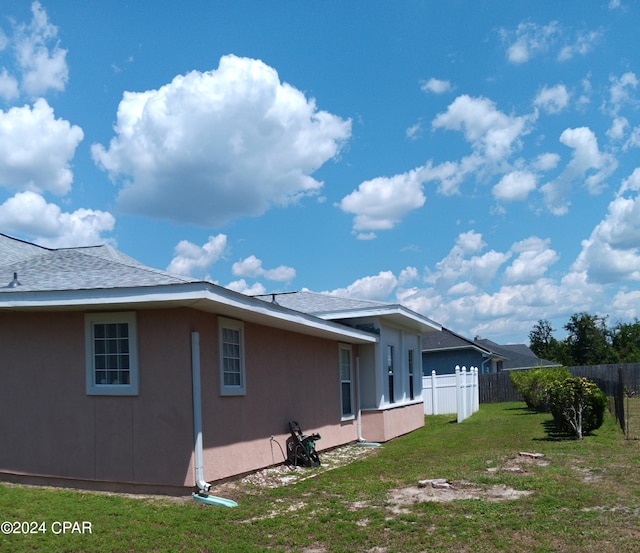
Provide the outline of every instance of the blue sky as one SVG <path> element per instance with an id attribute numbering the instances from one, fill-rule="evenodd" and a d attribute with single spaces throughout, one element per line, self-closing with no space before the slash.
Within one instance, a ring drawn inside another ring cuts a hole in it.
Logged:
<path id="1" fill-rule="evenodd" d="M 578 311 L 609 316 L 611 324 L 640 317 L 640 63 L 637 39 L 640 6 L 630 0 L 510 2 L 470 1 L 245 2 L 43 1 L 0 0 L 0 231 L 50 248 L 108 243 L 148 265 L 212 281 L 247 294 L 306 289 L 403 304 L 468 337 L 479 335 L 501 343 L 524 342 L 537 320 L 547 318 L 563 337 L 562 326 Z"/>

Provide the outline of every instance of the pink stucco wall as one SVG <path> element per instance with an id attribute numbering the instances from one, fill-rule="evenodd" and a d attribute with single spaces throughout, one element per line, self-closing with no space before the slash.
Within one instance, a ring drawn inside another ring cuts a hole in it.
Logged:
<path id="1" fill-rule="evenodd" d="M 137 311 L 138 353 L 140 372 L 140 391 L 137 397 L 88 396 L 85 389 L 84 312 L 50 313 L 0 312 L 0 472 L 84 480 L 176 486 L 194 486 L 192 396 L 190 339 L 192 330 L 200 333 L 205 479 L 213 481 L 282 462 L 289 420 L 298 420 L 305 432 L 320 432 L 319 450 L 357 440 L 356 421 L 340 422 L 338 343 L 246 323 L 245 340 L 247 396 L 221 397 L 218 391 L 218 332 L 216 315 L 186 309 Z"/>

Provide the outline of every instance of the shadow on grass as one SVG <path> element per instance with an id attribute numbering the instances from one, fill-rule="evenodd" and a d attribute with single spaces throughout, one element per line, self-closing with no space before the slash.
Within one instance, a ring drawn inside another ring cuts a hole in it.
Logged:
<path id="1" fill-rule="evenodd" d="M 571 441 L 575 440 L 575 436 L 563 429 L 558 428 L 556 423 L 553 418 L 547 420 L 542 423 L 547 437 L 541 438 L 534 438 L 534 441 Z"/>

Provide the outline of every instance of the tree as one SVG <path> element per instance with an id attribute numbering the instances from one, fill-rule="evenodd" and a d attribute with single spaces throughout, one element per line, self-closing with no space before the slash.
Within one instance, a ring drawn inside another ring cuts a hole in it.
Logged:
<path id="1" fill-rule="evenodd" d="M 606 326 L 606 318 L 582 312 L 571 316 L 570 320 L 564 327 L 569 333 L 565 341 L 574 364 L 579 365 L 592 365 L 605 363 L 616 360 L 610 342 L 610 333 Z"/>
<path id="2" fill-rule="evenodd" d="M 612 342 L 613 348 L 616 352 L 621 363 L 640 362 L 640 322 L 637 317 L 633 323 L 617 323 L 613 330 Z"/>
<path id="3" fill-rule="evenodd" d="M 572 365 L 572 360 L 566 343 L 557 340 L 553 335 L 554 330 L 548 320 L 541 318 L 529 333 L 530 349 L 540 358 L 556 362 L 563 365 Z"/>

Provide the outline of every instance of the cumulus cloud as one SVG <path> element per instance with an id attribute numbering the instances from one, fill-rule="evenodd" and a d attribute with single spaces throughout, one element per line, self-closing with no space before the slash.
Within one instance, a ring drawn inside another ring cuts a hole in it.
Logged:
<path id="1" fill-rule="evenodd" d="M 158 89 L 144 92 L 125 92 L 118 108 L 116 134 L 107 148 L 94 143 L 92 150 L 93 160 L 115 180 L 124 184 L 117 197 L 118 206 L 127 212 L 203 225 L 221 225 L 241 216 L 258 216 L 274 205 L 287 205 L 305 196 L 316 194 L 324 185 L 310 175 L 326 162 L 336 156 L 351 133 L 351 121 L 317 109 L 314 101 L 289 84 L 280 82 L 277 71 L 260 61 L 228 55 L 221 58 L 218 69 L 202 73 L 197 71 L 175 77 L 172 82 Z"/>
<path id="2" fill-rule="evenodd" d="M 611 113 L 615 116 L 625 104 L 638 105 L 637 99 L 632 95 L 632 91 L 638 87 L 638 79 L 634 72 L 628 72 L 619 77 L 610 76 L 609 103 L 608 107 Z"/>
<path id="3" fill-rule="evenodd" d="M 499 182 L 493 188 L 493 194 L 496 199 L 500 201 L 521 201 L 526 199 L 531 191 L 536 190 L 536 183 L 537 179 L 535 174 L 527 171 L 513 171 L 503 176 Z"/>
<path id="4" fill-rule="evenodd" d="M 230 282 L 225 287 L 232 290 L 249 296 L 262 295 L 266 294 L 266 290 L 264 286 L 260 283 L 254 283 L 253 285 L 249 285 L 243 278 L 239 280 Z"/>
<path id="5" fill-rule="evenodd" d="M 392 271 L 382 271 L 374 276 L 367 276 L 357 280 L 345 288 L 336 289 L 330 292 L 324 292 L 332 295 L 377 301 L 383 301 L 391 294 L 398 284 L 398 280 Z"/>
<path id="6" fill-rule="evenodd" d="M 73 178 L 70 163 L 75 153 L 76 148 L 83 138 L 83 130 L 65 120 L 55 118 L 53 110 L 45 99 L 38 99 L 33 106 L 14 107 L 5 112 L 0 109 L 0 186 L 10 189 L 28 190 L 40 193 L 47 191 L 62 196 L 70 191 Z"/>
<path id="7" fill-rule="evenodd" d="M 499 252 L 492 250 L 480 255 L 480 253 L 486 246 L 481 234 L 474 231 L 468 231 L 459 235 L 455 244 L 447 255 L 435 265 L 434 270 L 427 270 L 425 280 L 441 292 L 451 293 L 449 289 L 457 290 L 462 283 L 467 290 L 476 290 L 482 287 L 492 280 L 501 266 L 510 258 L 511 254 Z"/>
<path id="8" fill-rule="evenodd" d="M 167 268 L 167 272 L 188 276 L 192 276 L 196 273 L 203 273 L 223 257 L 227 249 L 227 235 L 223 234 L 219 234 L 215 236 L 209 236 L 208 240 L 204 245 L 200 246 L 186 240 L 182 240 L 174 247 L 174 256 Z"/>
<path id="9" fill-rule="evenodd" d="M 421 83 L 421 90 L 425 92 L 429 92 L 435 94 L 442 94 L 454 90 L 452 84 L 447 80 L 442 80 L 434 78 L 430 78 L 430 79 Z"/>
<path id="10" fill-rule="evenodd" d="M 509 116 L 497 109 L 495 103 L 484 97 L 474 98 L 467 95 L 461 95 L 450 104 L 445 112 L 437 115 L 432 122 L 433 129 L 441 128 L 449 130 L 463 131 L 466 140 L 473 146 L 475 151 L 491 162 L 499 162 L 510 155 L 518 146 L 520 137 L 530 131 L 527 127 L 528 117 Z"/>
<path id="11" fill-rule="evenodd" d="M 532 283 L 543 277 L 550 266 L 560 259 L 558 253 L 549 247 L 550 239 L 541 239 L 537 237 L 531 237 L 522 241 L 515 243 L 511 248 L 511 252 L 517 254 L 515 258 L 505 270 L 504 275 L 505 282 L 509 284 L 515 284 Z"/>
<path id="12" fill-rule="evenodd" d="M 596 135 L 588 127 L 564 129 L 559 141 L 573 150 L 571 159 L 559 177 L 541 187 L 547 207 L 553 213 L 557 215 L 563 215 L 567 213 L 570 204 L 567 198 L 573 181 L 577 179 L 583 182 L 584 186 L 590 194 L 595 195 L 600 193 L 606 185 L 606 179 L 617 169 L 617 160 L 610 154 L 600 151 Z"/>
<path id="13" fill-rule="evenodd" d="M 17 193 L 0 205 L 0 227 L 5 231 L 17 234 L 25 234 L 31 237 L 39 244 L 46 247 L 68 247 L 94 245 L 110 241 L 103 237 L 103 233 L 112 231 L 115 224 L 115 219 L 109 212 L 87 209 L 79 209 L 70 213 L 62 211 L 58 205 L 49 203 L 40 195 L 31 191 Z"/>
<path id="14" fill-rule="evenodd" d="M 640 281 L 640 227 L 638 223 L 640 217 L 640 169 L 635 169 L 631 176 L 623 180 L 617 196 L 609 204 L 606 216 L 594 229 L 588 239 L 582 241 L 582 249 L 572 268 L 573 272 L 582 272 L 591 280 L 598 283 L 620 282 L 625 280 Z"/>
<path id="15" fill-rule="evenodd" d="M 353 229 L 361 239 L 371 238 L 375 236 L 374 231 L 391 229 L 395 226 L 411 211 L 422 207 L 426 200 L 422 188 L 425 177 L 423 168 L 418 168 L 408 172 L 390 177 L 379 177 L 361 183 L 357 189 L 342 199 L 339 206 L 345 213 L 351 213 L 355 215 Z"/>
<path id="16" fill-rule="evenodd" d="M 36 98 L 46 93 L 49 89 L 63 91 L 68 80 L 68 68 L 66 60 L 67 51 L 59 46 L 57 39 L 58 31 L 57 27 L 49 22 L 47 15 L 40 3 L 36 1 L 31 4 L 32 20 L 29 24 L 21 24 L 16 27 L 13 44 L 16 54 L 16 63 L 21 79 L 21 87 L 29 96 Z"/>
<path id="17" fill-rule="evenodd" d="M 279 266 L 274 269 L 265 269 L 261 260 L 252 255 L 242 260 L 233 264 L 232 269 L 232 275 L 241 277 L 258 278 L 263 277 L 269 280 L 281 282 L 289 282 L 295 278 L 296 272 L 294 268 L 282 265 Z"/>
<path id="18" fill-rule="evenodd" d="M 543 87 L 534 100 L 534 105 L 542 109 L 548 113 L 554 114 L 560 112 L 568 106 L 570 96 L 565 86 L 561 84 L 551 87 Z"/>

